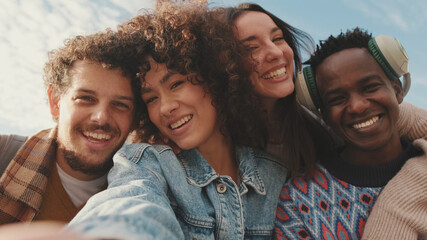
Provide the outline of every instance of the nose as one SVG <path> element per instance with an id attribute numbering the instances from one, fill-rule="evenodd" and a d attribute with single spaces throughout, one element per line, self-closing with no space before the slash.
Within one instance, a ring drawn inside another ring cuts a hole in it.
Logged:
<path id="1" fill-rule="evenodd" d="M 169 116 L 174 110 L 178 108 L 179 104 L 177 100 L 171 97 L 167 96 L 161 99 L 160 112 L 161 114 L 165 116 Z"/>
<path id="2" fill-rule="evenodd" d="M 266 47 L 266 54 L 265 56 L 267 61 L 273 61 L 277 59 L 281 56 L 283 55 L 283 51 L 272 41 L 268 43 Z"/>
<path id="3" fill-rule="evenodd" d="M 94 122 L 95 122 L 100 125 L 105 125 L 108 121 L 110 115 L 108 106 L 100 104 L 96 106 L 91 116 L 91 120 Z"/>
<path id="4" fill-rule="evenodd" d="M 368 110 L 369 104 L 369 100 L 362 96 L 358 95 L 354 95 L 350 97 L 348 105 L 347 110 L 349 113 L 360 114 L 366 111 L 367 108 Z"/>

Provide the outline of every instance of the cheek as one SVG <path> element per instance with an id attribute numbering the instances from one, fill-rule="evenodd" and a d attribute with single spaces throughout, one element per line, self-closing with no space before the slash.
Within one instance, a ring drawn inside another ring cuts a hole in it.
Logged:
<path id="1" fill-rule="evenodd" d="M 67 107 L 63 106 L 60 110 L 58 118 L 60 122 L 64 122 L 68 124 L 71 124 L 76 123 L 82 121 L 90 116 L 90 113 L 87 109 L 85 112 L 85 109 L 80 109 L 77 107 Z"/>
<path id="2" fill-rule="evenodd" d="M 132 113 L 128 114 L 121 114 L 121 118 L 117 121 L 119 125 L 121 130 L 124 132 L 128 132 L 130 129 L 132 127 L 134 114 Z"/>
<path id="3" fill-rule="evenodd" d="M 203 104 L 199 105 L 199 110 L 203 118 L 208 122 L 215 122 L 216 120 L 216 110 L 214 106 L 212 104 L 212 99 L 206 94 L 202 99 L 198 99 L 198 103 L 199 102 Z"/>
<path id="4" fill-rule="evenodd" d="M 331 127 L 334 128 L 338 127 L 339 126 L 340 118 L 340 113 L 339 109 L 335 108 L 329 108 L 327 109 L 323 109 L 322 113 L 322 117 L 326 124 Z"/>
<path id="5" fill-rule="evenodd" d="M 246 70 L 251 72 L 251 74 L 256 73 L 257 73 L 260 66 L 262 64 L 261 57 L 260 53 L 251 53 L 246 57 L 244 61 L 245 61 L 245 66 Z"/>
<path id="6" fill-rule="evenodd" d="M 159 128 L 160 122 L 160 118 L 159 114 L 157 110 L 157 108 L 152 107 L 148 107 L 148 113 L 150 121 L 158 128 Z"/>
<path id="7" fill-rule="evenodd" d="M 289 45 L 286 45 L 286 47 L 283 52 L 284 52 L 285 57 L 286 56 L 290 56 L 288 57 L 292 59 L 294 58 L 294 54 L 293 51 Z"/>
<path id="8" fill-rule="evenodd" d="M 258 90 L 257 86 L 261 83 L 260 82 L 259 78 L 258 73 L 254 72 L 252 72 L 249 77 L 252 84 L 253 85 L 255 86 L 255 91 L 259 91 Z"/>

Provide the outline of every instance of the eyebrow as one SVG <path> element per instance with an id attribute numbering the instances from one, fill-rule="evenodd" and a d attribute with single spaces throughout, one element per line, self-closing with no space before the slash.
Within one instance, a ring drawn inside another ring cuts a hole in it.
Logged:
<path id="1" fill-rule="evenodd" d="M 252 41 L 256 39 L 256 37 L 252 35 L 253 36 L 250 36 L 246 38 L 241 40 L 240 42 L 244 43 L 247 42 Z M 278 31 L 282 31 L 281 30 L 279 27 L 275 27 L 271 30 L 270 34 L 274 33 Z"/>
<path id="2" fill-rule="evenodd" d="M 170 77 L 176 74 L 177 73 L 168 72 L 161 78 L 160 83 L 162 85 L 163 85 L 169 81 Z M 141 94 L 144 94 L 152 91 L 152 88 L 150 87 L 145 87 L 141 89 Z"/>
<path id="3" fill-rule="evenodd" d="M 114 97 L 121 100 L 134 101 L 134 97 L 132 97 L 121 95 L 115 95 Z M 87 89 L 81 88 L 80 88 L 76 90 L 78 91 L 76 92 L 81 92 L 90 94 L 94 95 L 98 95 L 97 94 L 95 91 Z"/>

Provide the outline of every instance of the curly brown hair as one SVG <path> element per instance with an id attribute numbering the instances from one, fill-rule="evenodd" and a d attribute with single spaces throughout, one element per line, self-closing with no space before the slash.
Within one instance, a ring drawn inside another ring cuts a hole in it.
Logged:
<path id="1" fill-rule="evenodd" d="M 108 29 L 104 31 L 84 36 L 80 35 L 66 40 L 63 47 L 50 51 L 48 55 L 48 60 L 45 64 L 44 69 L 44 82 L 45 88 L 52 87 L 60 95 L 64 94 L 72 84 L 71 79 L 70 72 L 73 67 L 75 62 L 83 60 L 100 63 L 107 69 L 121 69 L 123 76 L 131 78 L 131 85 L 135 100 L 135 123 L 139 122 L 139 110 L 142 106 L 141 91 L 141 86 L 139 78 L 137 76 L 138 70 L 141 63 L 140 54 L 144 47 L 144 41 L 137 41 Z"/>
<path id="2" fill-rule="evenodd" d="M 266 135 L 265 121 L 262 117 L 259 98 L 254 94 L 253 86 L 247 79 L 249 71 L 245 68 L 238 51 L 239 45 L 235 40 L 231 27 L 218 18 L 218 11 L 208 9 L 205 3 L 186 2 L 174 3 L 167 2 L 158 7 L 156 12 L 151 13 L 147 12 L 132 19 L 128 22 L 119 27 L 119 32 L 140 36 L 150 42 L 149 47 L 145 50 L 145 54 L 150 55 L 157 63 L 165 63 L 169 71 L 177 72 L 183 75 L 197 76 L 189 79 L 193 84 L 200 84 L 211 97 L 217 113 L 217 118 L 223 134 L 231 139 L 233 144 L 260 147 L 264 143 Z M 142 123 L 139 132 L 140 141 L 152 142 L 159 138 L 159 131 L 149 119 L 148 110 L 144 108 L 142 114 Z M 140 71 L 142 84 L 144 84 L 144 75 L 150 68 L 149 62 L 145 61 L 142 65 Z"/>

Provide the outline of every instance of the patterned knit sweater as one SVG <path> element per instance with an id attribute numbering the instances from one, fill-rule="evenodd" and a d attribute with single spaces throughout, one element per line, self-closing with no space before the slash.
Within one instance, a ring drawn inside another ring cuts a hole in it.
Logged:
<path id="1" fill-rule="evenodd" d="M 277 239 L 361 239 L 364 227 L 373 206 L 384 185 L 398 172 L 407 159 L 421 154 L 412 144 L 404 144 L 404 152 L 393 161 L 383 166 L 370 168 L 350 165 L 339 158 L 339 151 L 332 153 L 320 161 L 311 179 L 307 180 L 300 178 L 291 179 L 283 188 L 276 214 L 275 234 Z"/>

